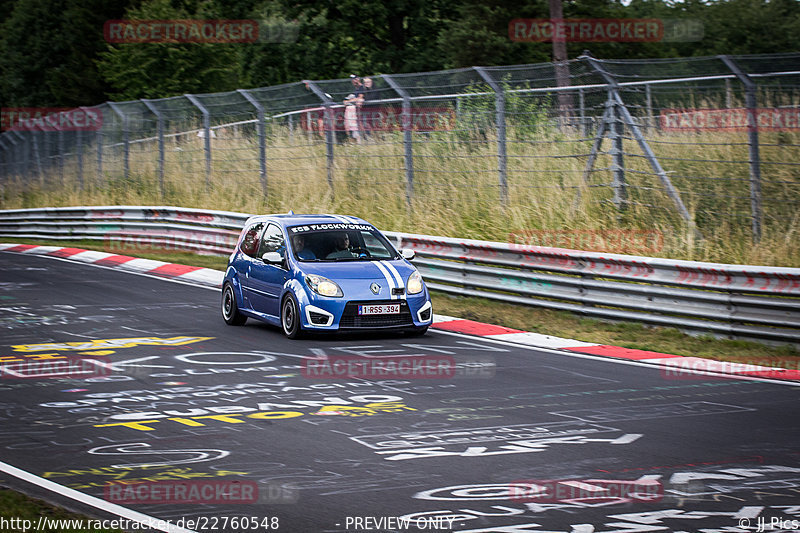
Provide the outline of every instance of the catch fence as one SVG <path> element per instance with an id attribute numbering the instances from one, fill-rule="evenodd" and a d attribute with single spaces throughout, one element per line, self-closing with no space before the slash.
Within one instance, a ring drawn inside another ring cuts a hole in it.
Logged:
<path id="1" fill-rule="evenodd" d="M 540 213 L 539 227 L 563 227 L 566 213 L 610 227 L 674 228 L 703 237 L 725 228 L 759 242 L 763 234 L 785 235 L 797 226 L 800 186 L 800 53 L 641 60 L 600 60 L 587 55 L 566 62 L 496 67 L 476 67 L 424 73 L 376 75 L 367 100 L 348 110 L 348 95 L 363 93 L 350 79 L 310 80 L 263 88 L 104 104 L 80 110 L 97 119 L 95 128 L 30 120 L 0 134 L 0 181 L 5 191 L 70 185 L 85 190 L 106 186 L 158 191 L 161 201 L 178 203 L 187 192 L 200 187 L 207 194 L 234 187 L 237 197 L 265 197 L 276 207 L 286 196 L 346 195 L 355 199 L 385 198 L 389 208 L 429 207 L 436 199 L 479 218 L 485 204 Z M 219 205 L 227 209 L 243 209 L 245 205 Z"/>

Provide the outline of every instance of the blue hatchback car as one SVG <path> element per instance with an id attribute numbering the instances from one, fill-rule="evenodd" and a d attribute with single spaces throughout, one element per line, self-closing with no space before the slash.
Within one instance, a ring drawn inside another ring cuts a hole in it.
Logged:
<path id="1" fill-rule="evenodd" d="M 409 261 L 415 256 L 412 250 L 397 251 L 375 227 L 360 218 L 336 215 L 290 214 L 254 216 L 247 220 L 228 263 L 222 287 L 222 317 L 228 325 L 243 325 L 249 317 L 281 327 L 288 338 L 294 339 L 308 331 L 377 330 L 383 329 L 398 330 L 420 335 L 425 333 L 432 321 L 432 307 L 427 289 L 419 273 Z"/>

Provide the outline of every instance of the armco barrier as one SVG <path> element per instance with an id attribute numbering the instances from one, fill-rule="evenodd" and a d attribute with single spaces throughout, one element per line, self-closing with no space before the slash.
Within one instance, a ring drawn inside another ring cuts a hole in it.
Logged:
<path id="1" fill-rule="evenodd" d="M 796 343 L 800 342 L 800 269 L 706 263 L 572 250 L 390 232 L 384 232 L 397 247 L 414 249 L 417 254 L 416 264 L 431 289 L 459 295 L 467 295 L 574 312 L 598 318 L 636 321 L 708 332 L 733 338 L 753 338 Z M 0 211 L 0 237 L 29 237 L 53 239 L 91 239 L 177 247 L 210 254 L 226 255 L 230 253 L 248 214 L 172 207 L 106 206 L 10 210 Z"/>

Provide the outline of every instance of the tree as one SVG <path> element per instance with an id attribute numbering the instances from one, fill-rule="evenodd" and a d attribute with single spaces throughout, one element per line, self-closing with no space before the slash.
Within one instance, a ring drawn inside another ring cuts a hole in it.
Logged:
<path id="1" fill-rule="evenodd" d="M 124 0 L 51 0 L 20 0 L 2 23 L 0 39 L 0 69 L 3 73 L 0 83 L 0 96 L 5 106 L 72 106 L 92 104 L 104 100 L 108 89 L 98 74 L 93 60 L 104 45 L 102 30 L 105 20 L 119 18 L 124 8 Z"/>
<path id="2" fill-rule="evenodd" d="M 234 43 L 129 43 L 125 44 L 109 44 L 106 51 L 101 54 L 97 64 L 102 76 L 112 87 L 109 97 L 119 100 L 130 100 L 144 98 L 158 98 L 190 93 L 201 93 L 231 91 L 241 87 L 239 72 L 237 48 L 246 45 Z M 196 12 L 189 12 L 183 7 L 174 7 L 169 0 L 147 0 L 139 8 L 129 9 L 125 14 L 125 20 L 211 19 L 201 5 Z"/>

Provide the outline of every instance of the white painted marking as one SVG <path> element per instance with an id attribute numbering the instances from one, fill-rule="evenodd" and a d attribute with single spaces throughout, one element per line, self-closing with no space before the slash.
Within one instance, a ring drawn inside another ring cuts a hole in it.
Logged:
<path id="1" fill-rule="evenodd" d="M 102 260 L 117 254 L 95 251 L 86 251 L 74 255 L 69 258 L 73 259 L 77 261 L 91 263 L 93 262 Z"/>
<path id="2" fill-rule="evenodd" d="M 552 348 L 567 348 L 593 346 L 597 346 L 597 343 L 591 343 L 570 339 L 530 332 L 525 332 L 521 333 L 511 333 L 486 336 L 493 339 L 506 340 L 512 342 L 536 346 L 542 346 Z"/>
<path id="3" fill-rule="evenodd" d="M 463 319 L 446 315 L 434 314 L 433 316 L 434 322 L 433 326 L 437 323 L 444 322 L 454 321 Z"/>
<path id="4" fill-rule="evenodd" d="M 195 531 L 169 524 L 165 520 L 141 513 L 64 486 L 22 470 L 4 462 L 0 461 L 0 471 L 68 498 L 120 517 L 146 525 L 150 528 L 170 533 L 196 533 Z"/>
<path id="5" fill-rule="evenodd" d="M 162 266 L 170 264 L 165 262 L 146 259 L 134 259 L 121 264 L 117 268 L 121 270 L 128 270 L 138 272 L 148 272 L 156 269 Z"/>
<path id="6" fill-rule="evenodd" d="M 224 272 L 206 268 L 200 270 L 189 272 L 178 276 L 179 279 L 190 281 L 195 281 L 207 284 L 215 285 L 221 287 L 225 275 Z"/>

